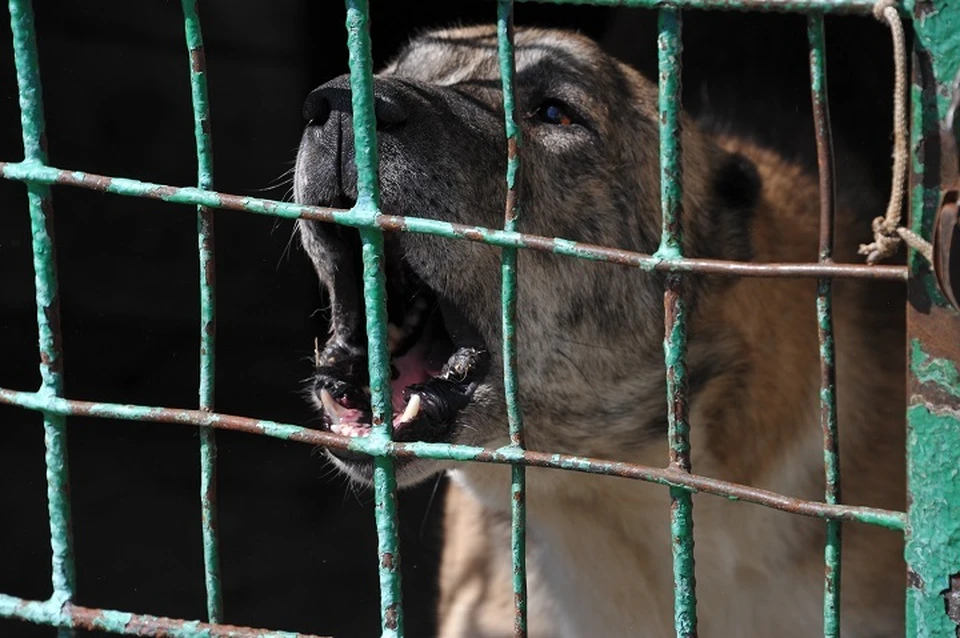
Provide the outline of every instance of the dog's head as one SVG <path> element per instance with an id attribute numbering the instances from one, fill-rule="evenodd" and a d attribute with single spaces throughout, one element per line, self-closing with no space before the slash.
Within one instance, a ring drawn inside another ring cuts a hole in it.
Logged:
<path id="1" fill-rule="evenodd" d="M 658 247 L 661 220 L 656 86 L 576 34 L 519 28 L 515 37 L 517 107 L 521 120 L 520 225 L 524 232 L 650 253 Z M 633 269 L 520 250 L 516 323 L 521 402 L 530 449 L 624 457 L 664 435 L 665 418 L 662 352 L 662 277 Z M 409 233 L 387 233 L 385 244 L 395 440 L 500 445 L 508 440 L 502 370 L 500 249 L 484 244 Z M 382 212 L 494 228 L 502 226 L 506 196 L 506 146 L 496 35 L 492 26 L 431 32 L 416 38 L 375 79 Z M 354 437 L 368 435 L 370 418 L 360 240 L 356 229 L 315 222 L 300 222 L 301 238 L 331 302 L 331 335 L 318 357 L 312 394 L 329 430 Z M 747 217 L 758 189 L 756 174 L 747 160 L 722 152 L 684 118 L 684 245 L 688 255 L 741 259 L 748 257 Z M 307 119 L 295 170 L 295 196 L 299 203 L 347 207 L 357 198 L 349 77 L 343 75 L 311 92 L 303 110 Z M 439 468 L 435 461 L 409 460 L 398 465 L 401 483 L 420 480 Z M 370 479 L 370 462 L 338 452 L 340 465 L 356 478 Z"/>

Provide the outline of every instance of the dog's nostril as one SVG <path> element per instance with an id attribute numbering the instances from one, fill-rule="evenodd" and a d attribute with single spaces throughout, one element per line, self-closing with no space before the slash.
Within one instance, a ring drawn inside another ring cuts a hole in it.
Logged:
<path id="1" fill-rule="evenodd" d="M 313 91 L 306 99 L 303 108 L 303 118 L 311 125 L 320 126 L 326 123 L 331 111 L 331 105 L 329 99 L 324 95 L 317 91 Z"/>

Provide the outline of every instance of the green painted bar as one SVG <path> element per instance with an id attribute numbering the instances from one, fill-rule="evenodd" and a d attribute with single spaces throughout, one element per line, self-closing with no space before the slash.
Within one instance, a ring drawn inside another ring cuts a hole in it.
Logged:
<path id="1" fill-rule="evenodd" d="M 216 317 L 215 312 L 215 277 L 213 211 L 200 205 L 197 212 L 201 324 L 200 331 L 199 405 L 202 410 L 214 410 Z M 217 512 L 216 463 L 217 452 L 214 429 L 200 426 L 200 493 L 205 581 L 208 619 L 212 623 L 222 622 L 222 595 L 220 579 Z M 212 146 L 206 76 L 205 53 L 197 4 L 197 0 L 181 0 L 186 39 L 190 60 L 190 76 L 198 168 L 198 188 L 212 189 Z"/>
<path id="2" fill-rule="evenodd" d="M 523 143 L 515 99 L 515 66 L 513 4 L 512 0 L 499 0 L 497 25 L 499 58 L 507 144 L 507 166 L 506 173 L 507 193 L 504 228 L 508 233 L 517 231 L 520 214 L 518 177 L 521 166 L 520 153 Z M 517 248 L 503 248 L 501 257 L 503 357 L 504 386 L 511 445 L 519 449 L 524 447 L 523 424 L 520 404 L 516 342 Z M 526 543 L 526 513 L 525 466 L 513 465 L 511 469 L 511 532 L 512 580 L 514 595 L 514 635 L 518 638 L 527 636 Z"/>
<path id="3" fill-rule="evenodd" d="M 49 186 L 34 183 L 27 185 L 35 277 L 40 359 L 41 387 L 39 393 L 48 397 L 61 396 L 63 392 L 60 316 L 51 196 Z M 48 505 L 51 535 L 53 599 L 60 605 L 70 603 L 75 589 L 75 575 L 71 517 L 66 421 L 63 415 L 45 413 L 43 418 Z M 42 96 L 33 12 L 30 0 L 9 0 L 15 62 L 19 91 L 25 164 L 42 165 L 47 161 Z"/>
<path id="4" fill-rule="evenodd" d="M 834 229 L 834 176 L 832 134 L 829 115 L 824 18 L 823 14 L 813 14 L 807 18 L 807 33 L 810 50 L 811 96 L 818 156 L 820 189 L 820 233 L 819 262 L 830 263 L 833 259 Z M 840 501 L 839 440 L 837 417 L 835 351 L 833 331 L 832 302 L 833 281 L 829 278 L 820 278 L 818 282 L 816 303 L 817 311 L 821 379 L 820 392 L 820 417 L 824 443 L 825 489 L 825 502 L 834 504 Z M 840 613 L 841 561 L 841 526 L 839 521 L 827 521 L 826 527 L 824 589 L 824 637 L 839 638 L 841 624 Z"/>
<path id="5" fill-rule="evenodd" d="M 104 609 L 95 609 L 70 605 L 65 608 L 54 601 L 35 601 L 0 594 L 0 618 L 16 619 L 37 624 L 58 627 L 66 630 L 77 629 L 159 638 L 321 638 L 315 635 L 212 624 Z"/>
<path id="6" fill-rule="evenodd" d="M 369 8 L 367 0 L 346 0 L 347 15 L 346 20 L 351 78 L 355 157 L 358 174 L 358 194 L 356 210 L 375 219 L 379 214 L 378 158 L 371 45 L 369 33 Z M 372 437 L 389 443 L 392 423 L 390 360 L 387 344 L 386 289 L 383 262 L 383 233 L 378 227 L 361 228 L 364 291 L 373 430 Z M 377 456 L 374 460 L 375 507 L 378 544 L 382 636 L 403 637 L 403 619 L 394 459 L 387 456 Z"/>
<path id="7" fill-rule="evenodd" d="M 907 480 L 908 500 L 905 557 L 907 565 L 906 635 L 922 637 L 956 636 L 960 622 L 960 482 L 956 479 L 960 462 L 960 348 L 960 314 L 950 308 L 925 260 L 913 250 L 908 251 L 911 275 L 908 284 L 907 329 Z M 946 155 L 941 136 L 956 135 L 951 107 L 960 74 L 960 6 L 948 0 L 935 0 L 915 7 L 913 73 L 911 88 L 911 116 L 910 227 L 915 233 L 930 240 L 941 197 L 942 179 L 956 179 L 957 157 Z"/>
<path id="8" fill-rule="evenodd" d="M 875 4 L 874 0 L 518 0 L 522 2 L 534 2 L 548 4 L 598 6 L 619 6 L 649 9 L 658 9 L 667 8 L 724 11 L 750 11 L 792 13 L 805 12 L 821 12 L 868 15 L 872 12 Z M 909 7 L 913 4 L 909 2 L 905 5 Z"/>
<path id="9" fill-rule="evenodd" d="M 682 67 L 681 12 L 675 8 L 666 8 L 659 11 L 658 25 L 660 156 L 662 227 L 661 243 L 656 255 L 666 258 L 682 257 L 682 226 L 683 196 L 681 130 L 681 77 Z M 689 425 L 687 421 L 686 324 L 686 305 L 683 298 L 683 281 L 680 275 L 672 274 L 666 277 L 664 298 L 665 316 L 665 333 L 664 344 L 668 414 L 668 438 L 670 453 L 670 467 L 681 472 L 690 472 Z M 692 497 L 689 491 L 671 488 L 671 524 L 674 582 L 674 624 L 677 638 L 695 638 L 697 634 L 696 591 L 692 507 Z"/>
<path id="10" fill-rule="evenodd" d="M 11 180 L 80 187 L 124 196 L 143 197 L 179 204 L 196 205 L 292 219 L 305 218 L 336 223 L 359 228 L 380 228 L 392 231 L 429 234 L 451 239 L 461 239 L 503 247 L 513 247 L 550 253 L 575 258 L 635 267 L 648 271 L 682 273 L 696 272 L 727 277 L 811 277 L 856 278 L 906 282 L 907 267 L 857 264 L 780 263 L 727 262 L 714 259 L 667 258 L 555 238 L 444 222 L 424 218 L 378 215 L 363 209 L 344 210 L 226 194 L 189 187 L 177 187 L 28 164 L 0 162 L 0 175 Z"/>
<path id="11" fill-rule="evenodd" d="M 867 507 L 826 504 L 789 497 L 769 491 L 674 470 L 567 455 L 528 451 L 509 446 L 497 449 L 437 443 L 395 443 L 372 437 L 357 439 L 294 425 L 243 417 L 192 410 L 71 400 L 36 393 L 0 388 L 0 402 L 54 414 L 198 426 L 203 425 L 319 446 L 346 449 L 363 454 L 505 464 L 516 463 L 530 466 L 620 477 L 724 497 L 730 500 L 754 503 L 782 511 L 815 518 L 853 521 L 900 531 L 905 527 L 905 513 Z"/>

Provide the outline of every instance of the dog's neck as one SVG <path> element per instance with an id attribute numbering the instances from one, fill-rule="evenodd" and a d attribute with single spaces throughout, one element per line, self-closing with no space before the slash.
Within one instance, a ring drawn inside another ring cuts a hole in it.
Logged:
<path id="1" fill-rule="evenodd" d="M 762 487 L 798 497 L 816 499 L 821 495 L 822 454 L 818 420 L 816 344 L 810 333 L 784 335 L 776 330 L 778 314 L 801 311 L 805 302 L 813 306 L 813 282 L 796 281 L 764 286 L 762 303 L 751 298 L 762 293 L 755 282 L 744 280 L 703 301 L 690 332 L 725 349 L 723 360 L 741 362 L 710 376 L 691 396 L 690 413 L 693 471 L 712 477 Z M 560 608 L 543 611 L 560 615 L 569 636 L 596 635 L 670 636 L 673 610 L 669 493 L 665 487 L 617 478 L 528 468 L 528 558 L 531 569 L 531 609 L 537 608 L 536 591 L 550 592 L 545 600 L 560 601 Z M 698 591 L 703 621 L 711 623 L 710 635 L 738 635 L 738 627 L 782 627 L 784 613 L 796 613 L 798 619 L 815 616 L 822 602 L 817 591 L 796 592 L 792 600 L 772 601 L 774 608 L 729 609 L 732 600 L 750 600 L 751 596 L 725 596 L 728 587 L 755 591 L 756 598 L 771 600 L 767 585 L 798 545 L 817 544 L 818 525 L 749 505 L 730 505 L 724 499 L 706 495 L 695 497 L 697 576 L 710 585 Z M 500 516 L 508 515 L 509 468 L 475 465 L 455 471 L 456 480 Z M 619 458 L 659 468 L 666 464 L 667 444 L 646 446 L 636 455 L 617 454 Z M 770 317 L 740 319 L 746 308 Z M 797 621 L 798 636 L 809 631 L 809 626 Z M 766 560 L 757 561 L 756 548 L 763 548 Z M 789 358 L 775 355 L 785 349 L 791 350 Z M 784 367 L 783 360 L 792 361 L 800 367 Z"/>

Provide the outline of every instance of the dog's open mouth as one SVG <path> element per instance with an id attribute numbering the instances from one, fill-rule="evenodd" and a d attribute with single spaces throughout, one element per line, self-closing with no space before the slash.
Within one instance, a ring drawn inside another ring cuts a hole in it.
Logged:
<path id="1" fill-rule="evenodd" d="M 469 404 L 477 387 L 486 375 L 489 367 L 489 355 L 477 331 L 455 304 L 441 297 L 417 276 L 403 258 L 397 240 L 388 236 L 385 248 L 387 280 L 388 340 L 390 358 L 393 440 L 404 442 L 422 441 L 447 442 L 454 436 L 458 413 Z M 351 437 L 366 437 L 372 433 L 372 415 L 365 343 L 345 345 L 334 336 L 317 358 L 314 393 L 323 413 L 324 425 L 330 432 Z M 346 460 L 360 460 L 354 454 L 335 450 L 336 455 Z M 356 308 L 357 314 L 362 315 L 362 308 Z"/>

